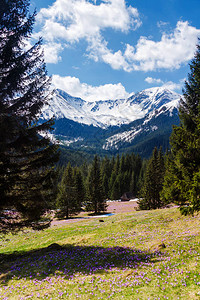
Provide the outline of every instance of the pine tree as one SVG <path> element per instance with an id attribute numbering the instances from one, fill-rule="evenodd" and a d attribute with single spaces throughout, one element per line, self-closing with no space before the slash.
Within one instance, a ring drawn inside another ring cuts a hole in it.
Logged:
<path id="1" fill-rule="evenodd" d="M 70 163 L 69 163 L 64 171 L 61 182 L 59 185 L 58 189 L 57 202 L 57 207 L 60 209 L 58 214 L 57 215 L 60 219 L 64 217 L 68 219 L 69 217 L 77 212 L 77 206 L 75 194 L 76 190 L 74 182 L 73 173 L 73 171 Z"/>
<path id="2" fill-rule="evenodd" d="M 109 195 L 110 199 L 114 200 L 115 199 L 116 199 L 114 195 L 113 197 L 113 193 L 114 189 L 113 186 L 116 180 L 117 176 L 116 171 L 115 173 L 114 166 L 109 180 Z"/>
<path id="3" fill-rule="evenodd" d="M 126 154 L 125 159 L 125 170 L 128 171 L 132 171 L 132 159 L 130 155 L 128 154 Z"/>
<path id="4" fill-rule="evenodd" d="M 136 191 L 135 184 L 135 175 L 134 171 L 132 171 L 130 179 L 130 184 L 129 189 L 131 193 L 133 193 L 134 196 Z"/>
<path id="5" fill-rule="evenodd" d="M 48 200 L 54 196 L 52 192 L 54 173 L 54 163 L 58 160 L 57 146 L 51 144 L 49 139 L 46 133 L 50 130 L 53 124 L 51 120 L 42 124 L 38 122 L 39 115 L 44 104 L 49 102 L 50 95 L 48 92 L 50 82 L 47 73 L 41 49 L 41 39 L 27 51 L 24 43 L 30 38 L 36 14 L 29 15 L 29 0 L 2 0 L 0 14 L 0 190 L 1 194 L 0 209 L 12 207 L 18 210 L 23 216 L 26 225 L 38 220 L 48 206 Z"/>
<path id="6" fill-rule="evenodd" d="M 118 153 L 117 156 L 115 160 L 114 170 L 116 174 L 119 174 L 120 164 L 120 157 Z"/>
<path id="7" fill-rule="evenodd" d="M 85 186 L 84 184 L 82 175 L 80 170 L 76 168 L 75 168 L 73 174 L 75 190 L 75 201 L 76 211 L 77 213 L 81 211 L 82 203 L 84 203 L 86 199 L 86 195 Z"/>
<path id="8" fill-rule="evenodd" d="M 103 195 L 106 197 L 104 198 L 108 198 L 109 192 L 109 178 L 107 174 L 104 174 L 102 177 L 102 189 Z"/>
<path id="9" fill-rule="evenodd" d="M 177 192 L 179 193 L 176 185 L 177 179 L 176 181 L 175 175 L 177 171 L 177 168 L 175 164 L 173 163 L 174 159 L 171 151 L 168 151 L 165 156 L 165 173 L 164 177 L 163 188 L 161 194 L 162 201 L 166 204 L 169 204 L 170 202 L 174 202 L 175 199 L 177 199 Z"/>
<path id="10" fill-rule="evenodd" d="M 180 209 L 183 214 L 193 213 L 200 210 L 200 200 L 199 202 L 200 185 L 199 181 L 200 175 L 200 47 L 198 44 L 196 54 L 190 65 L 190 74 L 188 74 L 188 81 L 185 82 L 185 88 L 183 92 L 183 97 L 180 103 L 179 113 L 181 122 L 180 126 L 174 126 L 170 140 L 171 146 L 171 157 L 166 172 L 163 195 L 164 193 L 164 200 L 168 202 L 171 201 L 180 205 Z M 171 183 L 171 187 L 166 185 Z"/>
<path id="11" fill-rule="evenodd" d="M 130 185 L 131 177 L 131 173 L 127 171 L 123 172 L 125 173 L 121 173 L 121 196 L 126 192 L 130 192 Z"/>
<path id="12" fill-rule="evenodd" d="M 162 203 L 160 195 L 162 189 L 164 174 L 164 161 L 162 152 L 161 148 L 158 153 L 156 146 L 153 151 L 153 152 L 152 156 L 148 162 L 145 174 L 144 181 L 144 185 L 141 192 L 142 199 L 139 200 L 139 208 L 142 209 L 154 209 L 158 208 L 162 206 Z"/>
<path id="13" fill-rule="evenodd" d="M 112 186 L 111 194 L 111 198 L 112 200 L 116 200 L 120 198 L 122 195 L 121 190 L 121 186 L 120 175 L 118 175 L 115 180 Z"/>
<path id="14" fill-rule="evenodd" d="M 110 162 L 107 156 L 103 159 L 103 160 L 101 164 L 101 173 L 102 183 L 103 193 L 106 199 L 107 198 L 109 197 L 109 179 L 111 175 L 110 172 Z"/>
<path id="15" fill-rule="evenodd" d="M 99 157 L 96 155 L 95 155 L 90 172 L 88 180 L 88 192 L 90 203 L 89 207 L 88 208 L 95 212 L 95 214 L 102 212 L 106 210 L 106 207 L 105 198 L 103 194 L 102 184 L 102 180 L 100 170 L 100 166 Z"/>
<path id="16" fill-rule="evenodd" d="M 124 154 L 122 154 L 120 160 L 119 173 L 123 173 L 127 171 L 125 163 L 125 158 Z"/>
<path id="17" fill-rule="evenodd" d="M 135 172 L 134 173 L 134 183 L 135 181 L 134 188 L 134 195 L 137 195 L 139 190 L 140 190 L 143 182 L 143 176 L 145 167 L 145 163 L 144 159 L 143 162 L 141 158 L 139 155 L 134 155 L 136 154 L 132 153 L 131 158 L 131 171 Z"/>

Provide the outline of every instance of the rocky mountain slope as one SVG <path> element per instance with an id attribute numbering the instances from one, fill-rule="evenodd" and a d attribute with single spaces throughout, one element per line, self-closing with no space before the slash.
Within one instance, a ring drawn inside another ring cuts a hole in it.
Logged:
<path id="1" fill-rule="evenodd" d="M 98 150 L 107 151 L 111 153 L 126 151 L 146 152 L 142 149 L 149 142 L 149 148 L 156 146 L 154 145 L 167 147 L 170 133 L 172 129 L 172 124 L 179 124 L 178 109 L 180 95 L 164 88 L 151 88 L 133 95 L 127 99 L 88 102 L 80 98 L 73 97 L 61 90 L 56 90 L 55 94 L 49 106 L 44 106 L 41 118 L 44 119 L 55 118 L 55 126 L 54 135 L 59 139 L 61 144 L 72 147 L 76 149 Z"/>

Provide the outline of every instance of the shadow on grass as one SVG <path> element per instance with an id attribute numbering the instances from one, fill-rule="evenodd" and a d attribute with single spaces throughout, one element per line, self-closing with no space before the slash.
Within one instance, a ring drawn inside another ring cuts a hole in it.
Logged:
<path id="1" fill-rule="evenodd" d="M 150 253 L 125 247 L 112 247 L 108 248 L 91 246 L 75 246 L 71 245 L 61 246 L 57 244 L 51 244 L 50 246 L 40 249 L 26 252 L 9 254 L 10 255 L 2 254 L 0 256 L 0 283 L 7 284 L 9 280 L 13 278 L 18 279 L 22 278 L 33 279 L 43 279 L 50 276 L 58 274 L 64 276 L 66 279 L 78 273 L 89 275 L 97 273 L 103 273 L 115 268 L 123 269 L 130 268 L 135 269 L 140 267 L 142 263 L 147 263 L 145 264 L 156 262 L 158 258 L 162 254 L 158 252 L 154 253 Z"/>

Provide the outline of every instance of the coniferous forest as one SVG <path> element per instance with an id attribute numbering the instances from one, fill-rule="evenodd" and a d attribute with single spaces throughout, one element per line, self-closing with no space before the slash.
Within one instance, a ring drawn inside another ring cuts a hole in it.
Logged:
<path id="1" fill-rule="evenodd" d="M 41 47 L 41 40 L 27 50 L 25 44 L 30 38 L 36 14 L 30 15 L 28 10 L 29 6 L 29 1 L 2 1 L 0 13 L 0 193 L 1 223 L 1 227 L 28 226 L 38 221 L 47 208 L 49 199 L 55 196 L 53 187 L 53 183 L 55 175 L 55 163 L 58 159 L 58 146 L 51 143 L 46 133 L 50 130 L 53 123 L 52 120 L 42 123 L 38 122 L 39 114 L 43 105 L 48 102 L 51 95 L 48 91 L 50 81 L 48 77 Z M 6 217 L 3 208 L 12 208 L 16 210 L 19 215 L 13 219 L 12 216 Z"/>
<path id="2" fill-rule="evenodd" d="M 66 166 L 58 167 L 59 178 L 58 187 L 58 194 L 56 202 L 56 207 L 61 210 L 58 215 L 67 217 L 81 211 L 81 206 L 84 205 L 85 209 L 97 213 L 102 212 L 106 210 L 106 205 L 105 200 L 111 199 L 112 200 L 118 200 L 124 193 L 129 192 L 131 193 L 132 197 L 137 197 L 143 184 L 144 170 L 145 172 L 146 161 L 142 160 L 140 156 L 133 153 L 114 157 L 111 158 L 105 157 L 101 159 L 96 155 L 90 164 L 84 164 L 78 167 L 72 167 L 70 163 Z M 55 203 L 52 203 L 54 207 L 55 207 Z"/>
<path id="3" fill-rule="evenodd" d="M 106 211 L 106 199 L 117 200 L 125 193 L 131 193 L 133 197 L 139 197 L 139 209 L 156 209 L 170 203 L 179 204 L 182 214 L 193 214 L 200 210 L 200 81 L 200 48 L 198 44 L 195 56 L 190 65 L 190 70 L 181 101 L 179 110 L 181 125 L 173 127 L 173 131 L 170 140 L 170 149 L 165 153 L 160 149 L 155 148 L 149 160 L 143 159 L 135 153 L 124 154 L 111 157 L 99 157 L 95 154 L 89 162 L 87 158 L 82 161 L 79 155 L 79 163 L 76 164 L 76 153 L 71 153 L 71 159 L 62 157 L 62 164 L 59 160 L 59 152 L 58 145 L 51 143 L 47 133 L 52 129 L 53 119 L 43 123 L 39 122 L 39 115 L 44 104 L 48 103 L 52 95 L 49 91 L 50 83 L 45 64 L 40 40 L 27 50 L 25 44 L 31 36 L 36 14 L 29 15 L 29 0 L 14 0 L 8 1 L 4 0 L 1 5 L 0 16 L 0 197 L 1 227 L 10 229 L 23 226 L 35 226 L 48 209 L 58 209 L 58 217 L 67 218 L 80 212 L 83 208 L 97 214 Z M 8 209 L 15 212 L 12 216 L 7 214 Z"/>

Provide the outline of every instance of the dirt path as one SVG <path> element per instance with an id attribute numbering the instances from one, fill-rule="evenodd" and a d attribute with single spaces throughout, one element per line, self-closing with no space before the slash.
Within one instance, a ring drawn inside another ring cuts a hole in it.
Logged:
<path id="1" fill-rule="evenodd" d="M 135 211 L 137 207 L 137 203 L 136 201 L 120 202 L 115 201 L 111 202 L 107 202 L 108 205 L 106 214 L 105 215 L 93 216 L 88 216 L 85 212 L 81 212 L 77 217 L 71 219 L 65 220 L 54 220 L 51 222 L 51 226 L 55 226 L 62 225 L 75 222 L 79 222 L 83 220 L 89 219 L 93 219 L 94 217 L 99 218 L 108 217 L 110 213 L 111 214 L 123 213 Z"/>
<path id="2" fill-rule="evenodd" d="M 137 207 L 137 201 L 118 202 L 114 201 L 115 202 L 109 202 L 107 203 L 108 205 L 107 211 L 111 213 L 123 213 L 135 211 L 135 210 Z"/>

